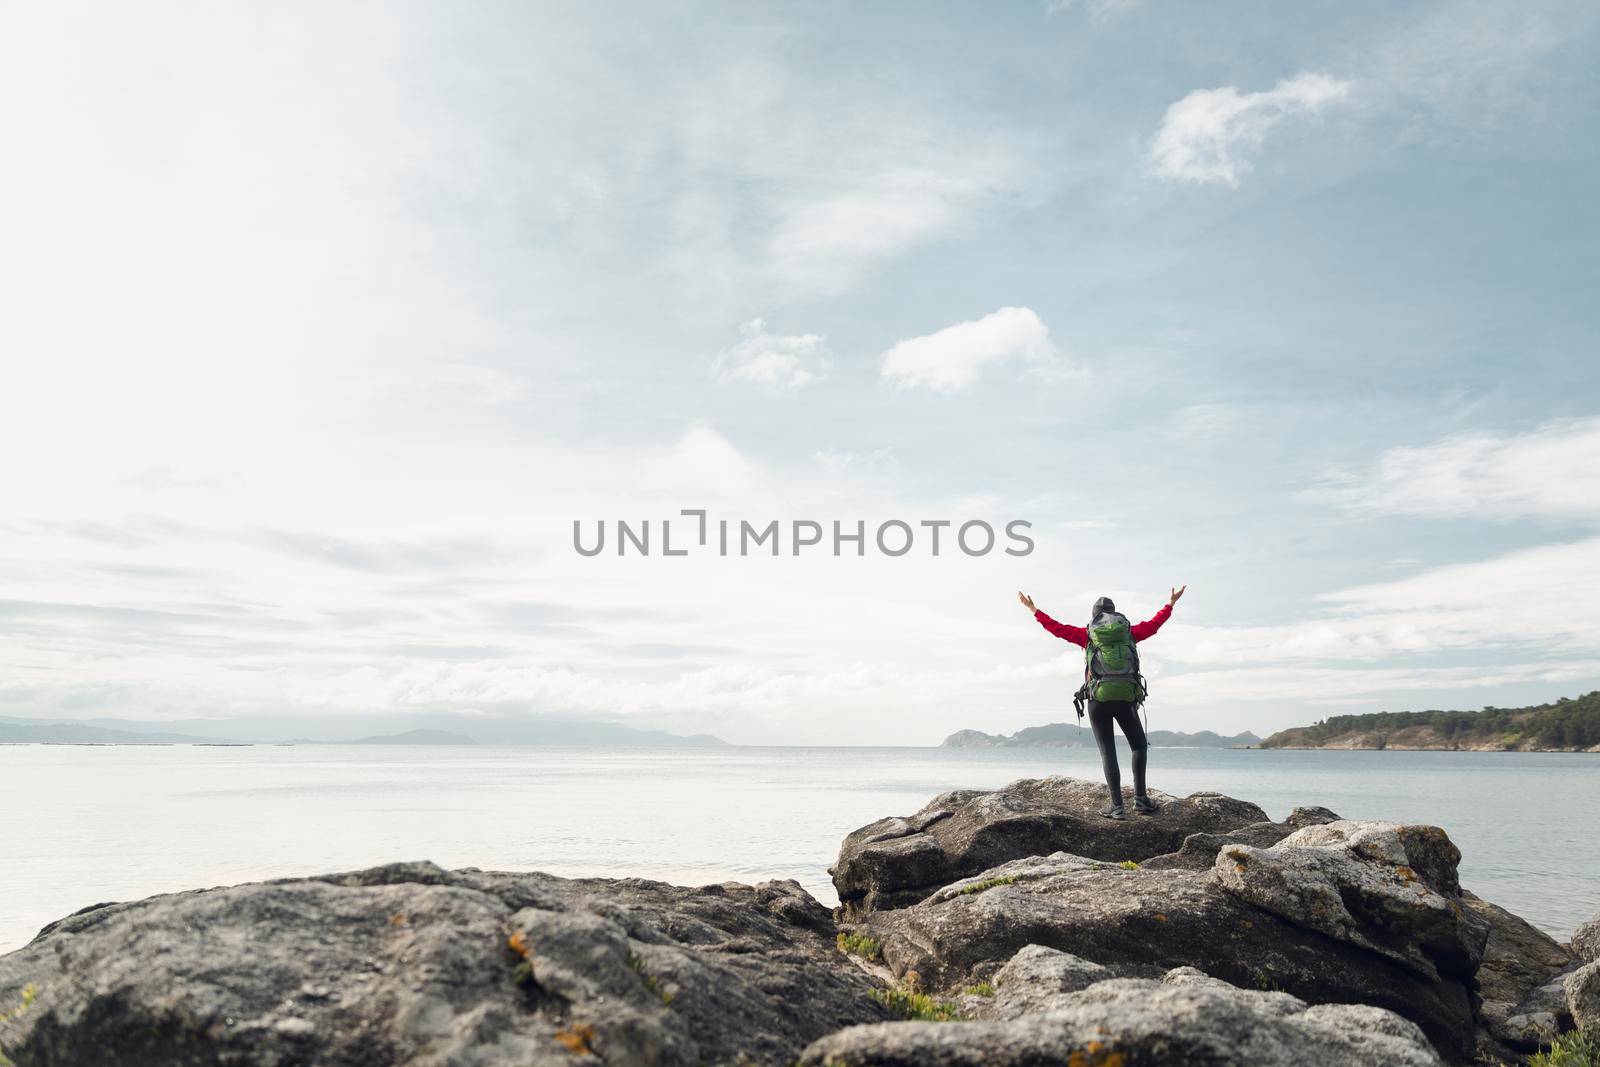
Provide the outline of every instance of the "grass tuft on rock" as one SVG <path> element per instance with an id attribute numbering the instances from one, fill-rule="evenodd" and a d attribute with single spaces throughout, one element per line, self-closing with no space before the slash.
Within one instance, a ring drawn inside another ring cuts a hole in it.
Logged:
<path id="1" fill-rule="evenodd" d="M 1015 884 L 1019 879 L 1013 875 L 1007 875 L 984 880 L 964 887 L 958 891 L 958 895 L 969 895 L 983 892 L 999 886 Z"/>
<path id="2" fill-rule="evenodd" d="M 30 983 L 21 990 L 21 1004 L 12 1011 L 0 1014 L 0 1023 L 7 1022 L 14 1020 L 30 1008 L 37 996 L 38 990 L 36 984 Z M 3 1048 L 0 1048 L 0 1067 L 15 1067 L 14 1063 L 4 1052 Z"/>
<path id="3" fill-rule="evenodd" d="M 882 950 L 880 942 L 866 935 L 841 932 L 836 937 L 836 945 L 840 951 L 850 955 L 854 955 L 870 961 L 881 960 Z"/>
<path id="4" fill-rule="evenodd" d="M 925 994 L 896 989 L 874 990 L 873 997 L 903 1019 L 936 1022 L 956 1021 L 959 1016 L 954 1006 L 947 1001 Z"/>
<path id="5" fill-rule="evenodd" d="M 531 947 L 528 945 L 525 934 L 520 930 L 512 933 L 507 940 L 507 947 L 521 960 L 514 967 L 512 973 L 512 983 L 524 989 L 533 989 L 536 985 L 533 967 Z"/>
<path id="6" fill-rule="evenodd" d="M 1140 869 L 1140 865 L 1137 861 L 1131 860 L 1124 860 L 1117 865 L 1124 870 L 1136 870 Z"/>
<path id="7" fill-rule="evenodd" d="M 965 994 L 986 998 L 990 998 L 996 996 L 996 990 L 993 984 L 987 981 L 983 981 L 966 987 L 961 991 Z"/>
<path id="8" fill-rule="evenodd" d="M 645 971 L 643 960 L 631 951 L 627 958 L 626 963 L 639 977 L 645 988 L 666 1006 L 671 1006 L 676 996 L 674 992 L 665 989 L 659 978 Z"/>
<path id="9" fill-rule="evenodd" d="M 1558 1037 L 1548 1050 L 1541 1051 L 1528 1058 L 1528 1067 L 1600 1067 L 1600 1043 L 1584 1037 L 1577 1031 L 1572 1031 Z"/>
<path id="10" fill-rule="evenodd" d="M 1257 968 L 1254 975 L 1256 988 L 1263 992 L 1285 992 L 1280 983 L 1267 971 Z"/>

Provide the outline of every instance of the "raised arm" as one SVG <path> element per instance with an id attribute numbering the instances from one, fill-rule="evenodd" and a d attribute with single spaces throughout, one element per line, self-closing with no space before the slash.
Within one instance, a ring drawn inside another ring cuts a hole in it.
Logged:
<path id="1" fill-rule="evenodd" d="M 1155 635 L 1170 617 L 1174 606 L 1186 590 L 1186 586 L 1172 589 L 1168 604 L 1164 606 L 1149 620 L 1131 626 L 1131 636 L 1137 642 L 1145 640 Z"/>
<path id="2" fill-rule="evenodd" d="M 1034 616 L 1041 626 L 1053 635 L 1081 647 L 1085 647 L 1087 643 L 1087 629 L 1058 622 L 1036 608 L 1030 596 L 1018 592 L 1019 600 Z"/>

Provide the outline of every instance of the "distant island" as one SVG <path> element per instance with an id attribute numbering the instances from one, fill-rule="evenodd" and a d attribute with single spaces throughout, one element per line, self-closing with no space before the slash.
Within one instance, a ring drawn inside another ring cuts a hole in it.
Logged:
<path id="1" fill-rule="evenodd" d="M 461 734 L 440 730 L 416 729 L 397 734 L 379 735 L 358 738 L 350 743 L 356 744 L 389 745 L 465 745 L 476 744 L 472 738 Z"/>
<path id="2" fill-rule="evenodd" d="M 1563 698 L 1554 703 L 1514 709 L 1487 707 L 1479 711 L 1444 711 L 1384 712 L 1334 716 L 1310 725 L 1277 732 L 1259 744 L 1264 749 L 1444 750 L 1449 751 L 1600 751 L 1600 690 L 1573 699 Z"/>
<path id="3" fill-rule="evenodd" d="M 993 735 L 970 729 L 959 731 L 945 738 L 940 747 L 961 748 L 1023 747 L 1059 748 L 1064 747 L 1093 747 L 1095 743 L 1090 728 L 1064 723 L 1053 723 L 1042 726 L 1025 728 L 1010 735 Z M 1261 738 L 1250 732 L 1225 737 L 1209 730 L 1192 733 L 1153 729 L 1147 735 L 1151 745 L 1157 747 L 1221 748 L 1255 746 L 1262 743 Z"/>

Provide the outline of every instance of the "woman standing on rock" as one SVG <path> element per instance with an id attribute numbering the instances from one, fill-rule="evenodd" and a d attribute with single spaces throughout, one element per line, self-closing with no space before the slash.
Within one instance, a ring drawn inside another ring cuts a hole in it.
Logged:
<path id="1" fill-rule="evenodd" d="M 1059 623 L 1037 608 L 1029 595 L 1019 592 L 1019 600 L 1049 633 L 1086 649 L 1085 684 L 1080 694 L 1086 697 L 1089 720 L 1099 750 L 1111 801 L 1101 814 L 1112 819 L 1125 819 L 1113 722 L 1120 725 L 1132 752 L 1136 812 L 1153 815 L 1159 808 L 1146 792 L 1148 740 L 1136 714 L 1144 699 L 1144 683 L 1140 672 L 1136 644 L 1154 635 L 1170 617 L 1174 606 L 1186 590 L 1186 586 L 1172 589 L 1168 603 L 1150 619 L 1132 626 L 1116 609 L 1112 600 L 1104 596 L 1095 601 L 1087 628 Z"/>

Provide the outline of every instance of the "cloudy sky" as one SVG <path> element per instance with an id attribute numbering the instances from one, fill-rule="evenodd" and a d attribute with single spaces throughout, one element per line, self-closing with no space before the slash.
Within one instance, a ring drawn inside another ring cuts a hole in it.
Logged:
<path id="1" fill-rule="evenodd" d="M 1187 581 L 1176 618 L 1146 650 L 1154 728 L 1268 731 L 1341 711 L 1527 704 L 1600 686 L 1600 362 L 1597 9 L 1584 3 L 1209 5 L 1057 0 L 996 5 L 19 5 L 0 31 L 0 101 L 8 163 L 0 172 L 0 495 L 0 715 L 167 718 L 433 711 L 612 719 L 754 743 L 932 743 L 962 726 L 1002 731 L 1067 717 L 1080 654 L 1041 631 L 1014 601 L 1018 588 L 1070 621 L 1104 592 L 1141 618 Z M 673 517 L 684 507 L 749 521 L 1030 520 L 1032 555 L 660 557 L 578 556 L 571 523 Z"/>

